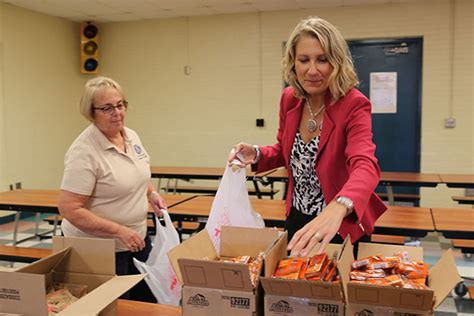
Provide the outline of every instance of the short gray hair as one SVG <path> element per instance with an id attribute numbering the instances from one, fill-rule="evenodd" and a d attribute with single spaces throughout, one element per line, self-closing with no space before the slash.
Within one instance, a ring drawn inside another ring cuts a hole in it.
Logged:
<path id="1" fill-rule="evenodd" d="M 94 121 L 94 100 L 97 93 L 105 89 L 110 88 L 116 89 L 124 98 L 123 92 L 121 86 L 117 82 L 112 79 L 107 77 L 100 76 L 95 78 L 88 80 L 85 85 L 83 93 L 81 98 L 79 107 L 80 109 L 80 113 L 88 120 L 92 122 Z"/>

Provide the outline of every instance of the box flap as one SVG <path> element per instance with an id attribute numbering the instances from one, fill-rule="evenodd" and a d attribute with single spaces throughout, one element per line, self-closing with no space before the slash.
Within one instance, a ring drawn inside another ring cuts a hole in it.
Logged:
<path id="1" fill-rule="evenodd" d="M 369 243 L 364 243 L 360 242 L 359 245 L 357 257 L 359 259 L 375 255 L 393 256 L 395 252 L 403 251 L 407 251 L 410 261 L 423 261 L 423 248 L 421 247 L 400 246 L 394 245 L 377 244 Z"/>
<path id="2" fill-rule="evenodd" d="M 354 261 L 353 250 L 353 246 L 350 239 L 348 235 L 342 245 L 342 249 L 339 256 L 338 260 L 337 265 L 338 272 L 341 279 L 341 282 L 343 286 L 343 292 L 345 297 L 344 301 L 347 302 L 347 298 L 348 292 L 347 285 L 350 280 L 350 270 L 351 272 L 350 264 Z"/>
<path id="3" fill-rule="evenodd" d="M 336 284 L 318 281 L 298 280 L 289 280 L 278 278 L 266 277 L 262 277 L 261 282 L 266 294 L 285 296 L 299 297 L 332 300 L 342 302 L 343 296 L 341 286 L 340 284 Z"/>
<path id="4" fill-rule="evenodd" d="M 117 276 L 106 282 L 71 305 L 62 312 L 61 315 L 73 316 L 96 315 L 121 295 L 127 291 L 144 278 L 145 274 L 135 275 Z"/>
<path id="5" fill-rule="evenodd" d="M 203 259 L 206 257 L 210 260 L 215 259 L 217 255 L 215 249 L 209 236 L 208 231 L 205 229 L 188 239 L 168 252 L 168 257 L 179 281 L 183 284 L 183 278 L 179 266 L 178 259 L 182 258 L 195 259 Z"/>
<path id="6" fill-rule="evenodd" d="M 8 272 L 4 271 L 0 273 L 0 314 L 3 315 L 2 312 L 15 313 L 19 315 L 28 315 L 47 316 L 46 292 L 45 277 L 43 274 L 14 272 Z M 42 299 L 31 299 L 33 298 L 44 298 Z"/>
<path id="7" fill-rule="evenodd" d="M 277 266 L 280 259 L 287 257 L 287 232 L 284 232 L 277 241 L 270 249 L 265 256 L 264 265 L 264 276 L 272 276 L 275 271 Z"/>
<path id="8" fill-rule="evenodd" d="M 438 262 L 429 270 L 428 279 L 428 286 L 434 291 L 435 295 L 435 303 L 434 308 L 438 307 L 455 286 L 462 280 L 458 272 L 456 264 L 453 255 L 452 250 L 448 249 L 442 256 Z"/>
<path id="9" fill-rule="evenodd" d="M 424 311 L 432 311 L 434 291 L 430 290 L 409 289 L 385 286 L 378 286 L 349 282 L 348 287 L 347 285 L 348 301 L 351 303 L 366 305 L 373 305 L 407 309 L 411 310 Z"/>
<path id="10" fill-rule="evenodd" d="M 65 271 L 80 273 L 88 273 L 106 275 L 115 275 L 115 239 L 91 238 L 81 238 L 71 237 L 53 236 L 53 252 L 57 252 L 65 248 L 72 247 L 70 254 L 54 269 L 60 272 Z"/>
<path id="11" fill-rule="evenodd" d="M 54 253 L 47 257 L 34 262 L 28 265 L 18 269 L 15 271 L 27 273 L 41 274 L 45 274 L 50 272 L 67 256 L 71 249 L 67 248 L 60 251 L 56 253 Z"/>
<path id="12" fill-rule="evenodd" d="M 238 291 L 253 291 L 253 287 L 250 280 L 250 275 L 248 265 L 244 264 L 206 260 L 199 260 L 182 258 L 178 260 L 179 267 L 182 274 L 184 285 L 189 286 L 210 288 L 231 290 Z"/>
<path id="13" fill-rule="evenodd" d="M 270 228 L 250 228 L 246 227 L 224 226 L 221 230 L 220 255 L 225 257 L 229 257 L 243 255 L 257 256 L 260 251 L 267 251 L 275 242 L 278 238 L 279 234 L 278 230 Z"/>

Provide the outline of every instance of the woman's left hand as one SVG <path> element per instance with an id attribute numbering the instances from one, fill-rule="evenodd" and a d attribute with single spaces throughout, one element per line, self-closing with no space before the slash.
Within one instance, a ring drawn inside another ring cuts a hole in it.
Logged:
<path id="1" fill-rule="evenodd" d="M 287 249 L 291 251 L 291 256 L 307 256 L 308 254 L 318 242 L 322 242 L 318 250 L 317 254 L 323 253 L 326 247 L 338 231 L 343 219 L 347 213 L 347 209 L 343 206 L 334 201 L 332 201 L 319 215 L 295 233 L 292 239 L 288 245 Z"/>
<path id="2" fill-rule="evenodd" d="M 156 216 L 162 216 L 163 214 L 161 211 L 162 209 L 167 210 L 167 206 L 165 201 L 157 192 L 153 192 L 155 193 L 150 194 L 149 198 L 149 202 L 151 205 L 154 211 Z"/>

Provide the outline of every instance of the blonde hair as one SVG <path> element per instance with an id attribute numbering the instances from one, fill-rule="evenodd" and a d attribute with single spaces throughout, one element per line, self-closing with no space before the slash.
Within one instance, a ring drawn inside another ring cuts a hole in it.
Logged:
<path id="1" fill-rule="evenodd" d="M 80 102 L 79 108 L 82 115 L 88 120 L 92 122 L 94 121 L 94 100 L 97 93 L 110 88 L 116 89 L 124 98 L 124 95 L 122 89 L 118 83 L 112 79 L 107 77 L 100 76 L 95 78 L 88 80 L 85 85 L 83 93 Z"/>
<path id="2" fill-rule="evenodd" d="M 310 17 L 300 21 L 291 34 L 286 44 L 286 50 L 282 62 L 284 75 L 284 79 L 294 88 L 296 97 L 301 98 L 309 97 L 298 81 L 295 69 L 295 52 L 297 43 L 302 36 L 307 35 L 315 38 L 319 40 L 329 62 L 334 69 L 328 79 L 331 96 L 334 102 L 345 95 L 350 89 L 358 85 L 359 83 L 353 64 L 351 54 L 347 44 L 342 35 L 337 28 L 327 21 L 318 17 Z"/>

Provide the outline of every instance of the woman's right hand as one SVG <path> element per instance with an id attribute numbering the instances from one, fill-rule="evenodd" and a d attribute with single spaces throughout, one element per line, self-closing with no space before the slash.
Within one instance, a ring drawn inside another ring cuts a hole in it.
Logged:
<path id="1" fill-rule="evenodd" d="M 254 163 L 257 153 L 256 149 L 252 145 L 242 142 L 234 146 L 229 155 L 228 160 L 228 166 L 231 166 L 235 164 L 242 168 L 250 164 Z M 235 163 L 237 160 L 239 163 Z"/>
<path id="2" fill-rule="evenodd" d="M 138 233 L 133 230 L 129 228 L 121 225 L 117 233 L 117 236 L 124 245 L 128 248 L 130 252 L 136 252 L 140 251 L 145 247 L 145 243 L 143 239 L 140 237 Z"/>

